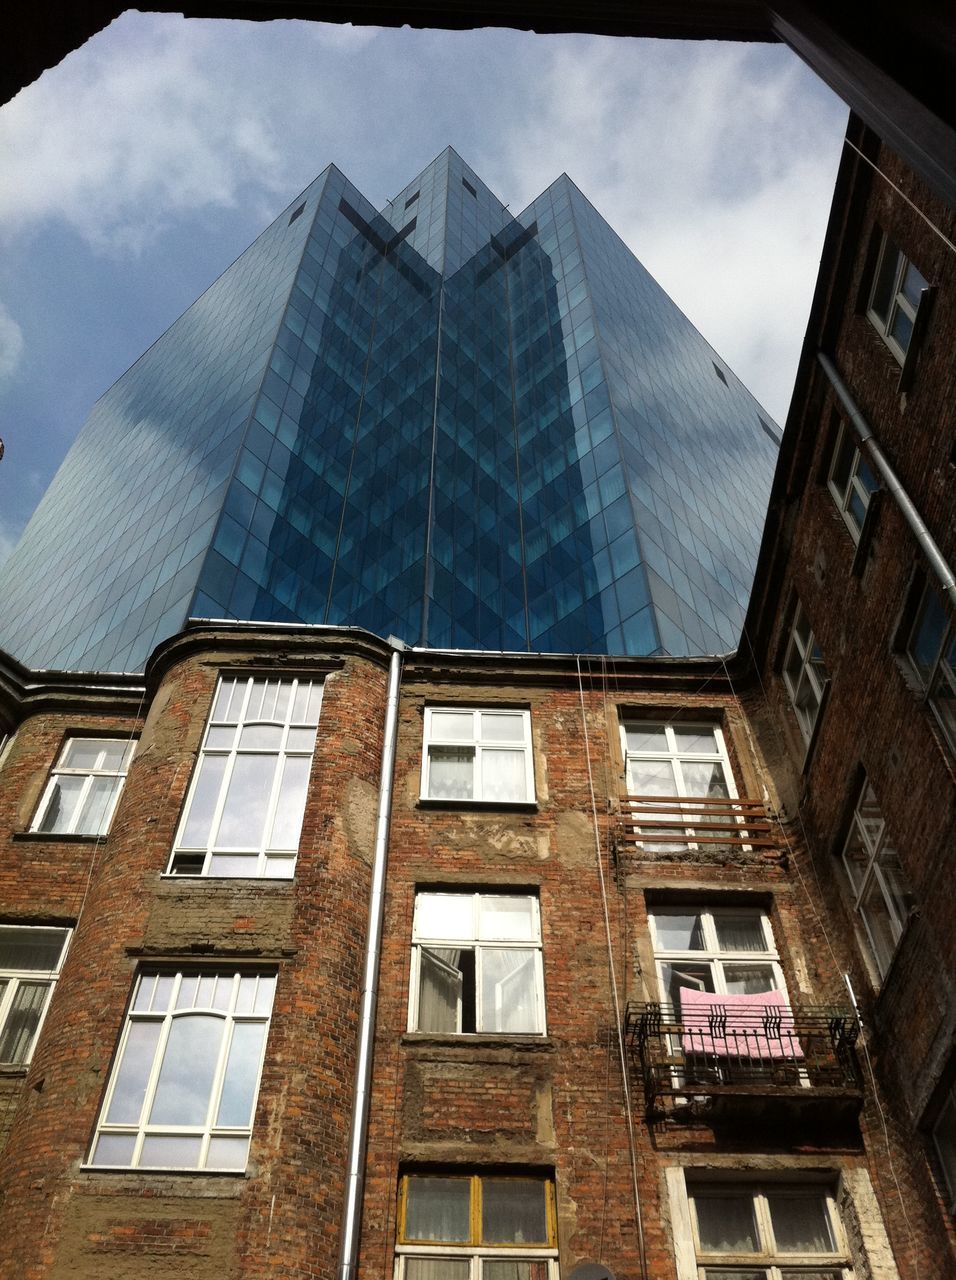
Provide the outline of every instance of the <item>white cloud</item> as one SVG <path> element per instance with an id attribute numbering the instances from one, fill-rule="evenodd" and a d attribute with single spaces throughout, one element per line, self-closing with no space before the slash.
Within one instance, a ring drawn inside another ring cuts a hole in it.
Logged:
<path id="1" fill-rule="evenodd" d="M 0 191 L 0 225 L 13 232 L 52 216 L 67 222 L 94 247 L 135 252 L 181 214 L 210 205 L 235 205 L 246 182 L 278 191 L 283 189 L 283 165 L 274 132 L 256 105 L 254 93 L 242 93 L 244 67 L 234 67 L 235 82 L 217 72 L 218 49 L 212 27 L 151 19 L 136 24 L 123 19 L 102 40 L 89 43 L 20 94 L 0 115 L 0 137 L 7 155 L 7 179 Z"/>
<path id="2" fill-rule="evenodd" d="M 0 301 L 0 385 L 11 378 L 17 369 L 23 352 L 24 343 L 22 332 L 19 325 L 4 305 Z"/>

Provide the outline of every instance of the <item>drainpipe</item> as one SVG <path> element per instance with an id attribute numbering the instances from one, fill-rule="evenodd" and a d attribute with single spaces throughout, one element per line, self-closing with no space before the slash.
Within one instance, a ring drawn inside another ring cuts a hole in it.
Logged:
<path id="1" fill-rule="evenodd" d="M 353 1110 L 349 1141 L 345 1202 L 343 1211 L 338 1275 L 340 1280 L 352 1280 L 356 1273 L 364 1180 L 365 1158 L 370 1098 L 373 1046 L 384 908 L 384 894 L 394 765 L 397 733 L 401 655 L 395 646 L 390 663 L 373 863 L 357 1056 L 353 1097 Z"/>
<path id="2" fill-rule="evenodd" d="M 818 351 L 817 359 L 847 414 L 860 442 L 865 446 L 876 468 L 914 535 L 917 542 L 952 603 L 956 604 L 956 578 L 951 567 L 920 516 L 915 506 L 879 445 L 868 423 L 830 359 L 822 351 Z"/>

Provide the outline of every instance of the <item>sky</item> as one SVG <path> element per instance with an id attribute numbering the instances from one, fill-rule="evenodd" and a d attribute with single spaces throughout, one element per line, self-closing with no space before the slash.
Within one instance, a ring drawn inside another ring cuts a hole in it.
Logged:
<path id="1" fill-rule="evenodd" d="M 0 466 L 0 564 L 10 551 L 95 401 L 331 160 L 379 207 L 450 143 L 515 213 L 566 171 L 776 420 L 784 423 L 813 288 L 846 121 L 847 109 L 785 46 L 535 35 L 490 29 L 471 32 L 393 30 L 294 22 L 201 21 L 130 12 L 0 108 L 0 428 L 7 452 Z"/>

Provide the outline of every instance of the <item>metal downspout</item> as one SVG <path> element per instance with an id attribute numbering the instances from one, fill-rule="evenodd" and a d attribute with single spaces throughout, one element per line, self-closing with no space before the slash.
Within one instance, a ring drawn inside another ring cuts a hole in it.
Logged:
<path id="1" fill-rule="evenodd" d="M 956 578 L 952 569 L 882 450 L 868 423 L 829 357 L 818 350 L 817 359 L 838 398 L 843 406 L 860 441 L 865 446 L 876 468 L 914 535 L 917 542 L 952 602 L 956 605 Z"/>
<path id="2" fill-rule="evenodd" d="M 353 1099 L 353 1109 L 349 1140 L 345 1199 L 342 1220 L 338 1280 L 352 1280 L 356 1273 L 364 1182 L 365 1154 L 368 1124 L 374 1036 L 383 917 L 387 852 L 397 731 L 401 655 L 397 647 L 391 656 L 379 789 L 378 811 L 374 850 L 357 1055 Z"/>

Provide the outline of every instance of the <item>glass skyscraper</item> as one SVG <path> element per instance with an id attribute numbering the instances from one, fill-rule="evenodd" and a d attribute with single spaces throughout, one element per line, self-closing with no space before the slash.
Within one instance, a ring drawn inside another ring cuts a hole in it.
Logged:
<path id="1" fill-rule="evenodd" d="M 736 647 L 753 572 L 780 432 L 764 411 L 565 175 L 516 218 L 450 148 L 379 212 L 333 167 L 327 168 L 98 402 L 9 560 L 0 583 L 0 644 L 30 666 L 139 670 L 153 647 L 192 616 L 357 625 L 435 647 L 625 654 L 705 654 Z"/>

